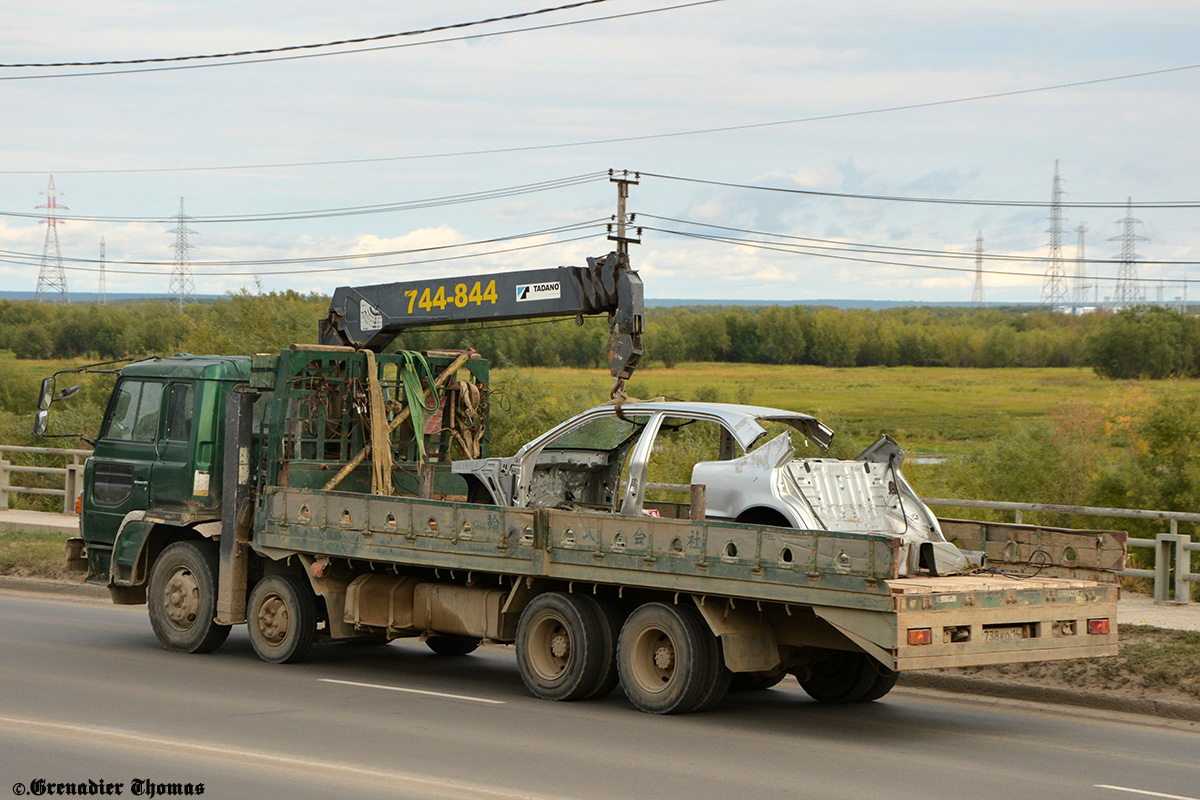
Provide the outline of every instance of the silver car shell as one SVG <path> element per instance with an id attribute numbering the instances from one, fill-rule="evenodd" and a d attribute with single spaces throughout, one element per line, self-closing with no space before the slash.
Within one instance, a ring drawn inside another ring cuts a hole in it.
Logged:
<path id="1" fill-rule="evenodd" d="M 454 473 L 475 475 L 482 482 L 499 504 L 519 507 L 527 504 L 532 467 L 547 444 L 599 418 L 618 415 L 650 417 L 631 459 L 628 491 L 621 503 L 620 512 L 640 513 L 645 471 L 651 446 L 663 419 L 671 417 L 684 417 L 720 423 L 747 452 L 768 432 L 758 420 L 784 423 L 796 428 L 821 449 L 826 449 L 832 440 L 833 431 L 813 416 L 775 408 L 735 404 L 688 402 L 626 403 L 619 408 L 611 404 L 592 408 L 556 426 L 523 446 L 512 457 L 456 461 L 452 467 Z"/>
<path id="2" fill-rule="evenodd" d="M 549 444 L 598 419 L 622 416 L 647 418 L 640 436 L 630 455 L 624 496 L 613 498 L 620 514 L 642 513 L 648 465 L 654 442 L 665 419 L 682 418 L 717 422 L 747 452 L 741 457 L 695 464 L 691 481 L 708 486 L 708 518 L 733 520 L 752 508 L 769 509 L 781 515 L 791 527 L 879 533 L 896 536 L 902 541 L 902 572 L 918 572 L 920 543 L 934 545 L 947 571 L 964 569 L 967 560 L 944 539 L 936 518 L 899 472 L 904 453 L 891 438 L 883 436 L 855 459 L 796 458 L 787 432 L 755 450 L 751 449 L 767 432 L 759 420 L 790 424 L 823 450 L 831 443 L 833 431 L 811 415 L 767 407 L 716 403 L 650 402 L 599 406 L 577 415 L 526 444 L 513 457 L 454 462 L 453 472 L 477 477 L 498 504 L 521 507 L 535 504 L 531 485 L 540 454 Z"/>

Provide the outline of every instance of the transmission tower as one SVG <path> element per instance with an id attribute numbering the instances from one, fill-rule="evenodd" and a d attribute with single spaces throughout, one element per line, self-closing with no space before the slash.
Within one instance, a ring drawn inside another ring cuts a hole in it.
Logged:
<path id="1" fill-rule="evenodd" d="M 188 234 L 197 232 L 187 228 L 186 223 L 191 218 L 184 213 L 184 201 L 181 197 L 179 214 L 175 217 L 176 225 L 172 232 L 176 235 L 173 247 L 175 253 L 174 262 L 169 291 L 176 299 L 181 312 L 187 302 L 194 302 L 195 289 L 188 255 L 190 247 L 188 240 Z"/>
<path id="2" fill-rule="evenodd" d="M 53 176 L 50 176 L 46 193 L 47 202 L 35 208 L 46 209 L 47 214 L 46 219 L 41 221 L 47 226 L 43 254 L 36 289 L 36 301 L 43 302 L 47 300 L 68 305 L 70 301 L 57 231 L 57 226 L 63 222 L 57 218 L 57 210 L 67 210 L 67 207 L 58 204 L 57 197 L 62 194 L 55 189 Z"/>
<path id="3" fill-rule="evenodd" d="M 982 231 L 977 232 L 976 247 L 976 258 L 975 281 L 972 297 L 972 305 L 982 307 L 986 305 L 984 297 L 983 276 L 983 242 Z"/>
<path id="4" fill-rule="evenodd" d="M 1077 310 L 1087 305 L 1087 296 L 1089 288 L 1085 256 L 1085 236 L 1087 229 L 1085 223 L 1080 223 L 1076 229 L 1077 237 L 1077 243 L 1073 289 L 1073 303 Z"/>
<path id="5" fill-rule="evenodd" d="M 1066 278 L 1062 255 L 1063 216 L 1062 211 L 1062 192 L 1057 160 L 1056 159 L 1052 190 L 1050 219 L 1050 227 L 1047 231 L 1050 235 L 1048 261 L 1042 289 L 1042 304 L 1053 310 L 1066 305 L 1068 301 Z"/>
<path id="6" fill-rule="evenodd" d="M 106 263 L 105 240 L 102 236 L 100 244 L 100 252 L 98 280 L 98 305 L 102 306 L 106 305 L 106 275 L 105 273 Z"/>
<path id="7" fill-rule="evenodd" d="M 1136 263 L 1141 256 L 1136 252 L 1136 242 L 1141 241 L 1149 241 L 1149 238 L 1136 234 L 1136 225 L 1142 224 L 1141 220 L 1132 217 L 1131 197 L 1127 202 L 1127 215 L 1117 222 L 1124 227 L 1121 235 L 1109 238 L 1109 241 L 1121 241 L 1121 252 L 1115 256 L 1119 261 L 1120 267 L 1114 291 L 1113 304 L 1115 308 L 1120 309 L 1139 305 L 1144 301 L 1137 281 L 1138 277 Z"/>

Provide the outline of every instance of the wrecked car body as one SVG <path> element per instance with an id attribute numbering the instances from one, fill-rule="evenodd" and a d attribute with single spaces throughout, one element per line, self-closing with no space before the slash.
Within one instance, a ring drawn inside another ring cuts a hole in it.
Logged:
<path id="1" fill-rule="evenodd" d="M 677 472 L 681 456 L 690 459 L 690 483 L 706 486 L 705 519 L 784 527 L 890 535 L 900 539 L 902 574 L 915 574 L 922 568 L 941 575 L 970 570 L 973 562 L 944 537 L 934 514 L 920 499 L 899 470 L 905 453 L 889 436 L 882 436 L 854 459 L 797 456 L 791 437 L 798 433 L 803 444 L 824 452 L 832 441 L 833 431 L 814 417 L 781 409 L 735 404 L 687 402 L 649 402 L 593 407 L 536 438 L 510 457 L 458 461 L 452 469 L 467 478 L 472 501 L 514 507 L 567 508 L 625 514 L 657 513 L 647 495 L 679 486 L 661 478 Z M 783 430 L 772 437 L 767 426 Z"/>

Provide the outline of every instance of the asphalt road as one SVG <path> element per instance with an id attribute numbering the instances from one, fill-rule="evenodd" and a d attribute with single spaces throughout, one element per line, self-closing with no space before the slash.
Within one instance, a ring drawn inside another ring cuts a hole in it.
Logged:
<path id="1" fill-rule="evenodd" d="M 157 647 L 144 610 L 0 591 L 0 797 L 49 783 L 121 784 L 121 797 L 146 796 L 146 784 L 203 785 L 203 797 L 369 798 L 376 797 L 773 798 L 1088 798 L 1200 798 L 1200 725 L 897 690 L 877 704 L 825 707 L 808 700 L 793 682 L 766 692 L 731 696 L 713 713 L 663 718 L 636 712 L 618 691 L 605 700 L 566 705 L 528 697 L 507 648 L 485 648 L 466 658 L 439 658 L 415 642 L 379 647 L 318 647 L 306 663 L 288 666 L 265 665 L 254 656 L 244 631 L 237 630 L 218 653 L 202 656 L 171 654 Z"/>

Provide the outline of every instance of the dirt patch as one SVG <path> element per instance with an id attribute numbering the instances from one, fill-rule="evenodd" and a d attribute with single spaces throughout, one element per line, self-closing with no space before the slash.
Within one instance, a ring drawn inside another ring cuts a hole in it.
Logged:
<path id="1" fill-rule="evenodd" d="M 1072 690 L 1132 699 L 1179 702 L 1200 705 L 1200 632 L 1167 630 L 1152 627 L 1124 625 L 1120 630 L 1119 654 L 1115 657 L 934 670 L 929 673 L 977 678 L 1058 689 Z"/>

